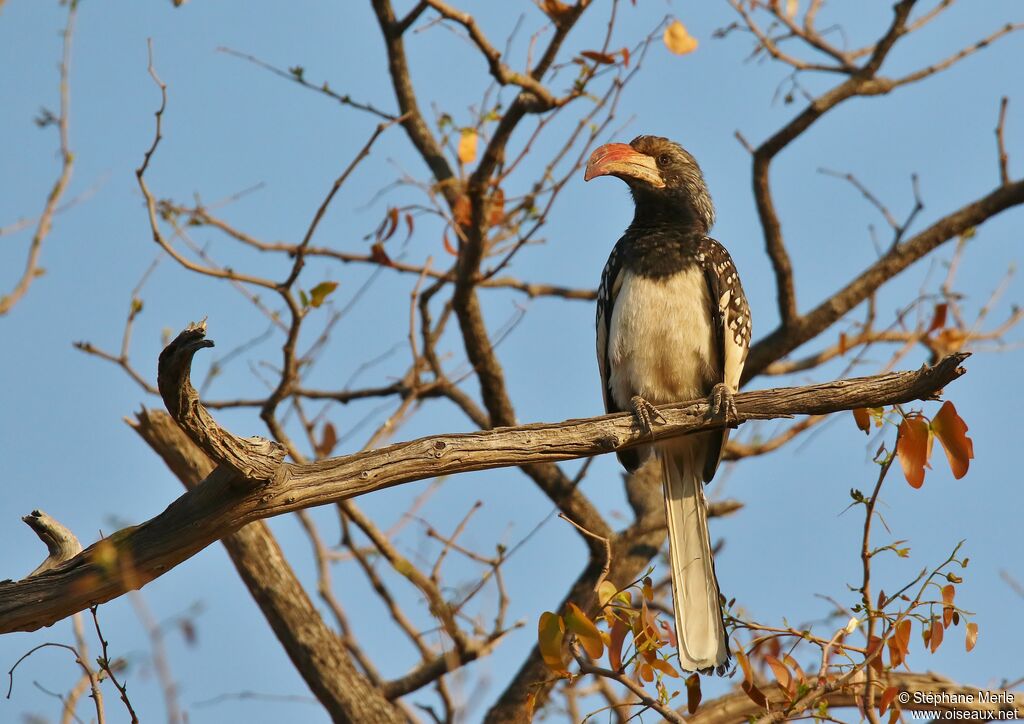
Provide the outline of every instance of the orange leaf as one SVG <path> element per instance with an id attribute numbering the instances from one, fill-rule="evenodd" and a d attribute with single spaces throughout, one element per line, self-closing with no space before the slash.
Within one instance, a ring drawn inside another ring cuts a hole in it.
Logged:
<path id="1" fill-rule="evenodd" d="M 867 408 L 857 408 L 852 411 L 857 427 L 861 430 L 865 432 L 865 434 L 870 434 L 870 415 Z"/>
<path id="2" fill-rule="evenodd" d="M 476 160 L 478 135 L 474 129 L 468 128 L 462 130 L 457 150 L 458 158 L 462 164 L 469 164 Z"/>
<path id="3" fill-rule="evenodd" d="M 742 649 L 737 649 L 736 654 L 737 660 L 740 666 L 744 676 L 744 681 L 751 682 L 753 681 L 753 672 L 748 658 Z"/>
<path id="4" fill-rule="evenodd" d="M 563 640 L 565 629 L 562 617 L 550 612 L 543 612 L 540 617 L 538 625 L 538 646 L 545 664 L 554 672 L 562 676 L 569 675 L 563 653 Z"/>
<path id="5" fill-rule="evenodd" d="M 943 609 L 943 627 L 947 629 L 952 622 L 954 613 L 953 604 L 955 593 L 955 588 L 952 584 L 948 584 L 942 588 L 942 596 L 944 604 Z"/>
<path id="6" fill-rule="evenodd" d="M 760 707 L 766 709 L 768 704 L 766 697 L 754 683 L 752 669 L 749 661 L 745 653 L 738 645 L 736 648 L 736 656 L 739 663 L 744 674 L 744 681 L 740 684 L 743 690 L 751 700 Z"/>
<path id="7" fill-rule="evenodd" d="M 597 660 L 603 655 L 604 645 L 597 627 L 579 607 L 569 602 L 564 618 L 566 627 L 570 632 L 574 633 L 586 652 L 592 659 Z"/>
<path id="8" fill-rule="evenodd" d="M 693 52 L 698 46 L 698 41 L 691 35 L 683 24 L 678 20 L 674 20 L 665 31 L 663 36 L 663 40 L 668 50 L 675 54 L 684 55 Z"/>
<path id="9" fill-rule="evenodd" d="M 557 25 L 566 20 L 572 15 L 574 11 L 573 7 L 561 2 L 558 0 L 543 0 L 541 7 L 544 13 L 548 15 Z"/>
<path id="10" fill-rule="evenodd" d="M 890 654 L 891 668 L 895 668 L 904 662 L 909 649 L 909 642 L 912 625 L 910 619 L 905 619 L 898 624 L 888 641 L 888 646 Z"/>
<path id="11" fill-rule="evenodd" d="M 621 54 L 623 60 L 622 60 L 624 67 L 628 68 L 630 63 L 631 55 L 629 50 L 626 46 L 617 51 Z"/>
<path id="12" fill-rule="evenodd" d="M 407 212 L 404 215 L 404 217 L 407 229 L 407 235 L 405 241 L 409 240 L 413 234 L 414 228 L 414 219 L 411 213 Z"/>
<path id="13" fill-rule="evenodd" d="M 972 651 L 976 644 L 978 633 L 978 625 L 974 622 L 966 624 L 966 639 L 965 643 L 967 652 Z"/>
<path id="14" fill-rule="evenodd" d="M 968 427 L 958 415 L 952 402 L 946 400 L 932 421 L 931 427 L 946 453 L 953 474 L 956 479 L 961 479 L 967 472 L 969 465 L 969 460 L 974 458 L 973 442 L 966 434 Z"/>
<path id="15" fill-rule="evenodd" d="M 702 697 L 699 675 L 695 673 L 686 678 L 687 698 L 687 710 L 690 715 L 695 714 L 701 701 Z"/>
<path id="16" fill-rule="evenodd" d="M 948 306 L 946 303 L 940 303 L 935 306 L 932 320 L 927 331 L 929 334 L 932 332 L 945 326 Z"/>
<path id="17" fill-rule="evenodd" d="M 876 636 L 871 636 L 866 650 L 868 656 L 876 654 L 870 663 L 869 666 L 880 675 L 884 672 L 883 653 L 883 643 L 882 639 Z"/>
<path id="18" fill-rule="evenodd" d="M 316 446 L 316 450 L 317 456 L 322 458 L 330 455 L 337 443 L 337 438 L 336 429 L 330 421 L 323 425 L 321 441 Z"/>
<path id="19" fill-rule="evenodd" d="M 373 261 L 384 266 L 393 267 L 394 263 L 385 250 L 381 242 L 375 242 L 371 247 L 370 257 Z"/>
<path id="20" fill-rule="evenodd" d="M 458 250 L 452 246 L 449 240 L 446 231 L 443 235 L 443 241 L 444 249 L 450 254 L 457 257 L 459 254 Z"/>
<path id="21" fill-rule="evenodd" d="M 672 665 L 661 659 L 655 659 L 650 662 L 651 667 L 672 678 L 679 678 L 680 675 Z"/>
<path id="22" fill-rule="evenodd" d="M 932 623 L 928 644 L 932 654 L 938 649 L 942 642 L 944 629 L 940 621 L 936 619 Z"/>
<path id="23" fill-rule="evenodd" d="M 839 341 L 838 345 L 839 349 L 839 355 L 841 356 L 845 355 L 848 350 L 848 338 L 845 332 L 841 332 L 839 336 Z"/>
<path id="24" fill-rule="evenodd" d="M 399 214 L 399 210 L 395 206 L 388 209 L 385 217 L 375 231 L 376 240 L 379 242 L 387 241 L 396 231 Z"/>
<path id="25" fill-rule="evenodd" d="M 490 197 L 490 203 L 488 217 L 488 221 L 491 226 L 496 226 L 502 223 L 505 217 L 504 209 L 505 201 L 504 191 L 500 187 L 496 187 Z"/>
<path id="26" fill-rule="evenodd" d="M 806 678 L 806 674 L 792 656 L 784 653 L 782 661 L 794 672 L 797 683 L 803 683 Z"/>
<path id="27" fill-rule="evenodd" d="M 647 682 L 653 681 L 654 675 L 652 667 L 647 663 L 641 663 L 638 668 L 640 678 Z"/>
<path id="28" fill-rule="evenodd" d="M 894 686 L 890 686 L 884 691 L 879 700 L 879 716 L 883 715 L 893 703 L 898 692 L 898 688 Z"/>
<path id="29" fill-rule="evenodd" d="M 610 632 L 610 641 L 608 647 L 608 657 L 612 670 L 619 672 L 623 669 L 621 654 L 624 641 L 626 634 L 630 629 L 629 625 L 616 616 Z"/>
<path id="30" fill-rule="evenodd" d="M 898 429 L 896 449 L 904 474 L 909 484 L 915 488 L 921 488 L 924 478 L 924 469 L 928 464 L 929 442 L 929 431 L 927 422 L 921 416 L 905 417 Z"/>
<path id="31" fill-rule="evenodd" d="M 783 663 L 773 656 L 767 655 L 763 658 L 773 672 L 780 686 L 786 693 L 789 700 L 791 700 L 795 692 L 795 688 L 793 684 L 793 679 L 789 671 Z"/>
<path id="32" fill-rule="evenodd" d="M 463 194 L 457 198 L 452 210 L 453 218 L 456 224 L 463 227 L 468 226 L 471 222 L 471 205 L 467 195 Z"/>
<path id="33" fill-rule="evenodd" d="M 582 51 L 581 55 L 586 58 L 594 61 L 600 64 L 615 64 L 615 56 L 611 54 L 594 51 Z"/>

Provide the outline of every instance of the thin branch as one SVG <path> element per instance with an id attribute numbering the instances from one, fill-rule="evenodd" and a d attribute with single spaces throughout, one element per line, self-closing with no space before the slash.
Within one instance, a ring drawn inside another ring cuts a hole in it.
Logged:
<path id="1" fill-rule="evenodd" d="M 997 146 L 1000 180 L 1003 186 L 1010 184 L 1010 178 L 1008 166 L 1008 155 L 1005 144 L 1004 130 L 1008 105 L 1008 97 L 1004 96 L 1001 99 L 997 125 L 995 132 Z"/>
<path id="2" fill-rule="evenodd" d="M 60 104 L 59 114 L 56 119 L 60 141 L 61 170 L 48 195 L 30 244 L 25 268 L 18 282 L 8 294 L 0 296 L 0 316 L 6 315 L 27 292 L 35 278 L 41 274 L 39 262 L 43 242 L 50 232 L 53 218 L 70 181 L 74 164 L 74 155 L 70 149 L 69 134 L 70 88 L 69 78 L 71 53 L 78 3 L 70 1 L 66 26 L 63 32 L 63 48 L 61 61 L 59 66 L 60 82 L 59 86 Z"/>
<path id="3" fill-rule="evenodd" d="M 264 69 L 282 78 L 298 84 L 304 88 L 320 93 L 334 100 L 343 105 L 372 114 L 386 121 L 396 121 L 396 116 L 378 109 L 371 104 L 355 101 L 349 94 L 340 94 L 330 88 L 329 84 L 325 81 L 320 86 L 305 80 L 303 69 L 298 67 L 286 71 L 256 57 L 227 47 L 218 47 L 216 51 L 244 60 Z"/>

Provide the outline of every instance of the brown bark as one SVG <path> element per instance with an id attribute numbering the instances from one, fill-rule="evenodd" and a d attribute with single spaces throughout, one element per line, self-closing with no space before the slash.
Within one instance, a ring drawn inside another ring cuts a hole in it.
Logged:
<path id="1" fill-rule="evenodd" d="M 904 711 L 930 711 L 938 712 L 961 711 L 988 712 L 1016 712 L 1016 718 L 1024 717 L 1024 693 L 1015 692 L 1013 704 L 980 701 L 979 693 L 987 691 L 981 688 L 965 686 L 933 673 L 918 673 L 886 672 L 875 682 L 881 692 L 891 686 L 911 695 L 911 703 L 901 706 Z M 686 720 L 691 724 L 731 724 L 764 715 L 765 711 L 752 701 L 745 692 L 737 691 L 709 702 Z M 856 695 L 863 696 L 864 682 L 860 681 L 825 694 L 824 701 L 832 708 L 857 707 Z M 761 688 L 773 709 L 780 710 L 788 703 L 778 685 Z M 914 693 L 947 700 L 932 703 L 914 703 Z M 959 697 L 964 700 L 969 694 L 974 701 L 956 701 Z M 986 692 L 990 697 L 1003 692 Z"/>
<path id="2" fill-rule="evenodd" d="M 256 521 L 221 539 L 237 571 L 297 670 L 335 722 L 404 722 L 405 718 L 355 666 L 338 636 L 325 623 L 281 551 L 280 547 L 264 521 Z M 130 424 L 149 446 L 159 455 L 187 489 L 194 489 L 214 470 L 214 464 L 166 413 L 143 409 Z"/>
<path id="3" fill-rule="evenodd" d="M 309 464 L 280 463 L 269 482 L 255 484 L 240 477 L 235 467 L 221 463 L 200 485 L 181 496 L 163 512 L 147 522 L 116 532 L 46 574 L 21 581 L 0 583 L 0 632 L 39 629 L 93 604 L 102 603 L 145 584 L 214 542 L 254 521 L 318 505 L 333 503 L 399 484 L 456 473 L 586 457 L 678 435 L 721 427 L 723 421 L 709 419 L 706 400 L 661 407 L 665 421 L 646 437 L 626 414 L 429 437 Z M 959 365 L 966 355 L 954 355 L 929 368 L 802 387 L 749 392 L 736 395 L 737 425 L 749 419 L 767 419 L 800 414 L 820 414 L 856 408 L 882 406 L 935 396 L 942 388 L 965 372 Z M 265 460 L 241 466 L 249 470 L 263 469 Z M 174 342 L 195 346 L 185 333 Z M 184 406 L 179 414 L 192 415 L 192 406 Z M 194 428 L 194 422 L 182 426 L 186 430 Z M 188 376 L 179 377 L 187 386 Z"/>

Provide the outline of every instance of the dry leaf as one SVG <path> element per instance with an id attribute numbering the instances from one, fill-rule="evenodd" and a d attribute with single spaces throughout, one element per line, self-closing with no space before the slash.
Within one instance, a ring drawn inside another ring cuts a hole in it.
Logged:
<path id="1" fill-rule="evenodd" d="M 946 453 L 953 474 L 956 479 L 961 479 L 968 472 L 969 460 L 974 459 L 973 442 L 966 434 L 968 427 L 958 415 L 952 402 L 946 401 L 932 421 L 931 427 Z"/>
<path id="2" fill-rule="evenodd" d="M 469 164 L 476 160 L 478 135 L 474 129 L 462 129 L 461 136 L 458 145 L 458 159 L 463 164 Z"/>
<path id="3" fill-rule="evenodd" d="M 594 660 L 598 660 L 604 653 L 604 643 L 596 626 L 578 606 L 570 602 L 567 607 L 564 619 L 566 627 L 570 632 L 574 633 L 588 655 Z"/>
<path id="4" fill-rule="evenodd" d="M 589 51 L 582 51 L 581 55 L 586 58 L 594 61 L 600 64 L 610 65 L 615 63 L 615 56 L 611 54 L 587 50 Z"/>
<path id="5" fill-rule="evenodd" d="M 906 417 L 898 428 L 896 451 L 908 483 L 915 488 L 920 488 L 923 483 L 925 467 L 929 467 L 928 462 L 930 444 L 928 423 L 920 416 Z"/>
<path id="6" fill-rule="evenodd" d="M 698 41 L 691 35 L 683 24 L 678 20 L 674 20 L 665 31 L 663 36 L 663 40 L 667 48 L 674 54 L 683 55 L 690 53 L 697 49 L 698 45 Z"/>
<path id="7" fill-rule="evenodd" d="M 692 715 L 696 713 L 702 698 L 699 675 L 695 673 L 686 678 L 687 696 L 687 709 L 689 714 Z"/>
<path id="8" fill-rule="evenodd" d="M 966 624 L 966 651 L 969 652 L 975 647 L 978 635 L 978 625 L 974 622 Z"/>
<path id="9" fill-rule="evenodd" d="M 894 685 L 886 689 L 880 698 L 878 706 L 879 708 L 879 716 L 883 715 L 893 703 L 899 690 Z"/>
<path id="10" fill-rule="evenodd" d="M 932 332 L 945 326 L 947 315 L 948 305 L 945 303 L 940 303 L 935 306 L 932 320 L 929 326 L 928 331 L 929 335 Z"/>
<path id="11" fill-rule="evenodd" d="M 870 432 L 870 416 L 867 408 L 857 408 L 852 411 L 857 427 L 868 435 Z"/>
<path id="12" fill-rule="evenodd" d="M 543 0 L 541 7 L 542 11 L 552 19 L 557 25 L 569 18 L 574 11 L 573 7 L 561 2 L 558 0 Z"/>
<path id="13" fill-rule="evenodd" d="M 937 619 L 932 622 L 928 643 L 931 653 L 935 653 L 941 644 L 943 639 L 943 632 L 944 630 L 941 622 Z"/>
<path id="14" fill-rule="evenodd" d="M 655 659 L 650 662 L 650 664 L 653 668 L 672 678 L 679 678 L 680 675 L 672 665 L 665 661 L 660 659 Z"/>

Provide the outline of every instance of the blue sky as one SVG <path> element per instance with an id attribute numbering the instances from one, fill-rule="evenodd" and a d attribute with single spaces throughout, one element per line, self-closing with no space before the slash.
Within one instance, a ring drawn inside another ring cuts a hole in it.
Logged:
<path id="1" fill-rule="evenodd" d="M 227 219 L 266 240 L 298 240 L 330 184 L 366 140 L 376 121 L 216 50 L 226 46 L 284 67 L 301 64 L 309 78 L 386 109 L 394 108 L 381 42 L 367 3 L 292 3 L 120 2 L 82 2 L 73 59 L 71 141 L 77 163 L 69 196 L 91 194 L 57 219 L 43 252 L 45 274 L 0 326 L 2 330 L 0 430 L 4 495 L 0 502 L 1 577 L 20 578 L 39 562 L 42 547 L 18 517 L 42 507 L 86 540 L 155 515 L 181 492 L 179 484 L 121 420 L 142 404 L 159 405 L 117 369 L 71 348 L 78 339 L 116 350 L 133 288 L 156 256 L 133 173 L 150 141 L 159 94 L 146 72 L 146 38 L 152 37 L 157 69 L 170 88 L 163 141 L 148 178 L 155 194 L 188 203 L 197 192 L 207 203 L 262 185 L 221 211 Z M 994 189 L 998 181 L 993 132 L 1000 95 L 1011 96 L 1006 136 L 1012 171 L 1024 168 L 1024 99 L 1017 70 L 1024 61 L 1024 37 L 1011 36 L 940 75 L 886 97 L 852 100 L 830 114 L 776 160 L 771 178 L 796 274 L 800 310 L 808 310 L 875 257 L 867 224 L 884 225 L 860 194 L 817 168 L 853 172 L 902 218 L 913 205 L 909 176 L 917 172 L 925 205 L 915 229 Z M 916 492 L 894 474 L 884 493 L 884 516 L 894 539 L 910 539 L 911 560 L 880 561 L 875 586 L 890 590 L 943 558 L 960 538 L 971 561 L 957 600 L 976 614 L 982 635 L 973 654 L 951 643 L 933 656 L 913 648 L 909 664 L 982 686 L 1019 678 L 1021 598 L 1000 578 L 1002 570 L 1024 581 L 1018 525 L 1023 496 L 1016 457 L 1019 351 L 973 356 L 966 376 L 947 391 L 971 429 L 977 456 L 966 479 L 954 481 L 941 458 Z M 753 310 L 755 339 L 775 327 L 774 289 L 749 188 L 749 157 L 732 133 L 759 142 L 797 112 L 775 95 L 787 69 L 747 58 L 748 37 L 712 38 L 713 31 L 734 20 L 727 4 L 644 1 L 622 4 L 614 46 L 630 44 L 675 13 L 701 42 L 697 52 L 681 58 L 653 45 L 641 75 L 626 91 L 615 124 L 623 141 L 641 132 L 668 135 L 686 145 L 702 164 L 719 213 L 714 233 L 735 257 Z M 727 543 L 717 562 L 723 589 L 764 622 L 817 619 L 829 610 L 818 593 L 854 601 L 845 584 L 858 581 L 860 512 L 844 512 L 850 487 L 869 488 L 873 447 L 843 414 L 800 443 L 725 471 L 708 493 L 742 499 L 746 509 L 713 527 Z M 157 619 L 170 619 L 201 602 L 196 646 L 169 634 L 170 657 L 191 721 L 327 720 L 314 704 L 241 701 L 196 705 L 225 693 L 308 694 L 217 544 L 143 589 Z M 0 14 L 0 226 L 37 213 L 58 170 L 55 133 L 32 124 L 41 106 L 55 107 L 63 10 L 55 3 L 10 0 Z M 602 413 L 593 349 L 592 306 L 491 291 L 482 295 L 492 329 L 525 308 L 525 316 L 499 349 L 520 421 L 551 420 Z M 632 213 L 624 186 L 608 180 L 584 186 L 581 177 L 570 183 L 537 244 L 518 255 L 511 272 L 527 280 L 594 287 L 608 251 Z M 230 286 L 191 276 L 165 258 L 145 286 L 131 354 L 141 372 L 153 378 L 162 333 L 206 316 L 217 348 L 197 361 L 197 370 L 264 331 L 268 324 Z M 554 519 L 508 563 L 512 618 L 527 622 L 472 671 L 492 684 L 473 699 L 472 721 L 492 699 L 531 645 L 537 615 L 555 606 L 585 559 L 577 534 Z M 451 528 L 477 499 L 483 502 L 464 539 L 483 550 L 517 541 L 550 513 L 548 502 L 520 472 L 499 470 L 447 480 L 421 512 L 441 529 Z M 332 205 L 317 241 L 360 252 L 388 206 L 419 198 L 407 188 L 376 196 L 400 172 L 424 178 L 425 169 L 400 131 L 386 133 Z M 340 324 L 312 379 L 339 387 L 367 360 L 404 340 L 411 277 L 385 273 Z M 466 125 L 487 83 L 486 68 L 465 42 L 439 26 L 411 35 L 408 43 L 423 108 L 438 106 Z M 892 75 L 938 60 L 1021 15 L 1013 0 L 954 5 L 940 20 L 898 46 L 885 70 Z M 982 226 L 969 246 L 958 279 L 967 309 L 975 312 L 1019 256 L 1024 211 L 1014 210 Z M 357 572 L 343 567 L 334 576 L 346 606 L 385 675 L 402 674 L 415 660 Z M 159 687 L 145 663 L 146 637 L 126 598 L 100 609 L 112 653 L 130 657 L 129 689 L 137 709 L 162 717 Z M 0 702 L 0 721 L 35 712 L 54 718 L 59 704 L 31 684 L 64 691 L 77 675 L 66 653 L 47 649 L 20 666 L 12 700 Z M 529 3 L 476 4 L 482 28 L 498 42 L 525 15 L 512 55 L 520 61 L 540 13 Z M 882 322 L 945 271 L 951 247 L 913 268 L 878 297 Z M 843 23 L 851 46 L 870 40 L 889 20 L 888 2 L 865 8 L 829 7 L 819 24 Z M 278 360 L 273 339 L 256 347 L 213 383 L 213 396 L 256 395 L 264 389 L 247 361 Z M 252 272 L 281 278 L 284 262 L 246 252 L 203 229 L 195 234 L 218 260 Z M 583 487 L 604 512 L 626 511 L 616 462 L 608 456 L 596 461 Z M 431 403 L 396 434 L 398 439 L 471 427 L 450 405 Z M 302 282 L 339 281 L 334 304 L 343 307 L 366 278 L 366 269 L 310 263 Z M 304 582 L 314 581 L 308 542 L 290 516 L 270 523 Z M 10 666 L 26 649 L 47 640 L 70 641 L 70 624 L 63 621 L 49 630 L 0 637 L 0 663 Z M 358 502 L 386 526 L 428 482 L 365 497 Z M 8 289 L 20 271 L 28 236 L 0 237 L 0 289 Z M 408 259 L 447 262 L 438 230 L 422 224 L 407 246 Z M 607 18 L 596 6 L 566 46 L 573 51 L 597 47 Z M 405 370 L 405 349 L 358 377 L 358 383 L 377 384 Z M 234 411 L 217 417 L 241 435 L 265 433 L 256 415 Z M 372 403 L 331 412 L 340 430 L 349 428 L 377 407 Z M 991 317 L 1001 321 L 1024 291 L 1015 277 Z M 397 539 L 408 555 L 421 551 L 421 529 L 410 524 Z M 327 537 L 336 535 L 331 512 L 314 511 Z M 797 380 L 827 379 L 845 366 L 836 363 Z M 537 146 L 534 169 L 554 150 L 550 142 Z M 807 78 L 806 88 L 822 90 L 830 79 Z M 348 451 L 363 443 L 365 429 L 343 444 Z M 444 350 L 461 359 L 453 336 Z M 779 384 L 760 377 L 754 387 Z"/>

